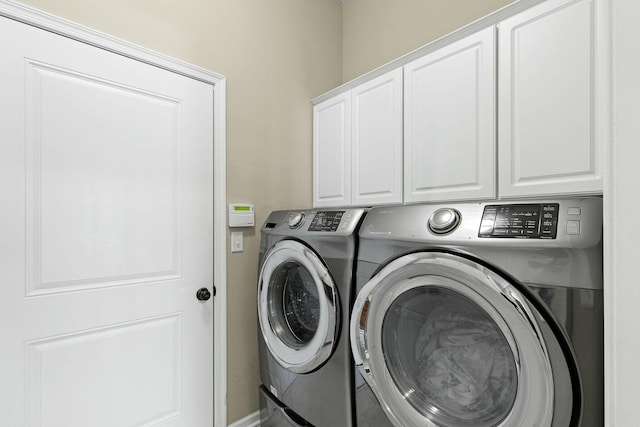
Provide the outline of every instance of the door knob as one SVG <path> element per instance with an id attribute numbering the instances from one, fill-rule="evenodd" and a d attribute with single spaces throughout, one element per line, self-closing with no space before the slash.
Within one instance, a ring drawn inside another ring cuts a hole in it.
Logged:
<path id="1" fill-rule="evenodd" d="M 196 296 L 199 301 L 206 301 L 210 299 L 211 298 L 211 294 L 209 290 L 208 289 L 203 287 L 204 288 L 201 288 L 197 291 Z"/>

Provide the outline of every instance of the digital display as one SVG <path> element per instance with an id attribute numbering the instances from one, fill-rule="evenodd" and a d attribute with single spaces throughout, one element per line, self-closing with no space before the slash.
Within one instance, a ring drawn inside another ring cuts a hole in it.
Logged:
<path id="1" fill-rule="evenodd" d="M 324 231 L 333 232 L 337 231 L 343 215 L 345 211 L 318 211 L 314 217 L 307 231 Z"/>
<path id="2" fill-rule="evenodd" d="M 525 204 L 503 205 L 487 205 L 484 210 L 478 236 L 483 237 L 548 239 L 555 239 L 557 235 L 557 229 L 559 204 Z"/>

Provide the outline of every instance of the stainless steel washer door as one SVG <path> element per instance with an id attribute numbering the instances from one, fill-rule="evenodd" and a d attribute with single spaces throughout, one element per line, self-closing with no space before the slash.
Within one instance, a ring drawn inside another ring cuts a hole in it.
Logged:
<path id="1" fill-rule="evenodd" d="M 258 316 L 263 338 L 271 354 L 280 365 L 294 373 L 306 373 L 317 369 L 329 358 L 337 340 L 337 327 L 339 323 L 338 295 L 336 287 L 327 268 L 313 250 L 298 241 L 284 240 L 274 245 L 265 256 L 258 283 Z"/>
<path id="2" fill-rule="evenodd" d="M 377 397 L 387 416 L 395 426 L 497 427 L 520 426 L 551 426 L 554 409 L 554 377 L 546 343 L 536 319 L 521 293 L 502 277 L 478 263 L 463 257 L 443 252 L 422 252 L 403 256 L 388 264 L 366 284 L 357 296 L 350 325 L 352 351 L 359 370 Z"/>

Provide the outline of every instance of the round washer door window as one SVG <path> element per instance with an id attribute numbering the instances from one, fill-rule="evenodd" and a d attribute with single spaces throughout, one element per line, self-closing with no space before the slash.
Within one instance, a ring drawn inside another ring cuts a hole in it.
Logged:
<path id="1" fill-rule="evenodd" d="M 454 254 L 438 252 L 421 252 L 403 256 L 386 265 L 359 292 L 353 309 L 350 326 L 352 352 L 358 369 L 378 399 L 384 412 L 395 426 L 500 427 L 519 425 L 551 426 L 554 400 L 554 378 L 546 344 L 536 319 L 522 294 L 504 278 L 475 261 Z"/>
<path id="2" fill-rule="evenodd" d="M 265 343 L 275 360 L 282 366 L 295 373 L 305 373 L 315 370 L 329 358 L 336 342 L 336 327 L 339 323 L 338 296 L 335 285 L 328 270 L 314 251 L 303 244 L 293 240 L 284 240 L 273 246 L 265 256 L 259 279 L 258 300 L 258 313 L 261 330 Z"/>
<path id="3" fill-rule="evenodd" d="M 391 303 L 383 321 L 381 335 L 383 352 L 389 372 L 398 390 L 403 394 L 416 410 L 439 425 L 489 427 L 499 425 L 511 411 L 517 391 L 517 368 L 511 347 L 499 327 L 486 312 L 466 296 L 449 288 L 432 285 L 415 287 L 402 293 Z"/>

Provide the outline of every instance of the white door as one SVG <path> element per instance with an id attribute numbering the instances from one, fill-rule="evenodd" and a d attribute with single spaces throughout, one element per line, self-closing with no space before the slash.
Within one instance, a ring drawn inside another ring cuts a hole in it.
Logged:
<path id="1" fill-rule="evenodd" d="M 496 144 L 495 113 L 495 27 L 490 27 L 409 63 L 404 67 L 405 75 L 404 89 L 405 99 L 404 202 L 417 202 L 445 200 L 488 199 L 495 197 L 495 149 Z"/>
<path id="2" fill-rule="evenodd" d="M 211 426 L 213 422 L 213 303 L 196 300 L 197 289 L 213 285 L 212 86 L 5 18 L 0 18 L 0 323 L 0 402 L 2 425 L 21 427 Z"/>
<path id="3" fill-rule="evenodd" d="M 380 204 L 402 203 L 402 167 L 403 163 L 402 116 L 402 69 L 398 68 L 361 85 L 351 90 L 352 108 L 352 143 L 351 206 L 369 206 Z"/>

